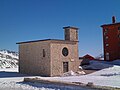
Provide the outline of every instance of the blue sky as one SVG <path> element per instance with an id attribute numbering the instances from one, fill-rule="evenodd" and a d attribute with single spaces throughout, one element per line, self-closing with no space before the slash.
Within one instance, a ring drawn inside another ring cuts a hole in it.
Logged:
<path id="1" fill-rule="evenodd" d="M 16 45 L 16 42 L 23 41 L 33 40 L 50 39 L 64 39 L 64 34 L 63 27 L 66 26 L 75 26 L 79 28 L 80 28 L 79 33 L 79 55 L 82 56 L 86 54 L 90 54 L 94 56 L 96 56 L 102 53 L 103 51 L 102 33 L 102 29 L 100 26 L 103 24 L 112 23 L 111 18 L 113 15 L 116 16 L 117 22 L 120 22 L 120 0 L 0 0 L 0 49 L 6 49 L 18 51 L 18 45 Z"/>

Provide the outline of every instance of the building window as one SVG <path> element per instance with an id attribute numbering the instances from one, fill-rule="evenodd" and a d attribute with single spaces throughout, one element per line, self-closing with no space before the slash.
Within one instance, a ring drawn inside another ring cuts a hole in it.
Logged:
<path id="1" fill-rule="evenodd" d="M 104 32 L 104 37 L 107 33 L 108 32 Z"/>
<path id="2" fill-rule="evenodd" d="M 106 53 L 106 60 L 109 60 L 109 53 Z"/>
<path id="3" fill-rule="evenodd" d="M 70 33 L 68 29 L 66 29 L 65 32 L 65 40 L 70 40 Z"/>
<path id="4" fill-rule="evenodd" d="M 118 27 L 118 30 L 120 30 L 120 27 Z"/>
<path id="5" fill-rule="evenodd" d="M 108 36 L 106 36 L 105 38 L 107 41 L 108 37 Z"/>
<path id="6" fill-rule="evenodd" d="M 45 57 L 45 49 L 43 49 L 43 57 Z"/>
<path id="7" fill-rule="evenodd" d="M 78 31 L 76 29 L 76 39 L 78 39 Z"/>
<path id="8" fill-rule="evenodd" d="M 106 44 L 106 46 L 109 46 L 109 44 Z"/>
<path id="9" fill-rule="evenodd" d="M 67 48 L 65 46 L 62 50 L 62 52 L 63 56 L 67 56 L 68 54 L 69 53 Z"/>
<path id="10" fill-rule="evenodd" d="M 105 32 L 109 32 L 108 31 L 107 27 L 106 29 L 104 29 Z"/>
<path id="11" fill-rule="evenodd" d="M 104 36 L 108 33 L 108 29 L 104 29 Z"/>

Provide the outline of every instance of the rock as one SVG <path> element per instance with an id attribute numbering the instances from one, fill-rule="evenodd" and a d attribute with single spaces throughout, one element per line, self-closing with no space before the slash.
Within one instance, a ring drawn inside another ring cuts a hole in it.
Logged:
<path id="1" fill-rule="evenodd" d="M 88 82 L 86 86 L 87 86 L 91 87 L 94 86 L 93 82 Z"/>

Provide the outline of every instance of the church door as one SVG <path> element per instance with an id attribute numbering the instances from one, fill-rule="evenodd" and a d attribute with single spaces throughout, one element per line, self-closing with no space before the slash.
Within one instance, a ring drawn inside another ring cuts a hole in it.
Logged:
<path id="1" fill-rule="evenodd" d="M 68 72 L 68 62 L 63 62 L 63 73 Z"/>

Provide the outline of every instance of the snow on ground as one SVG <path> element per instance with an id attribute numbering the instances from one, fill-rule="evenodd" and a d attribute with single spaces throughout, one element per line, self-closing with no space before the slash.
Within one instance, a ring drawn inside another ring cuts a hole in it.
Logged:
<path id="1" fill-rule="evenodd" d="M 81 82 L 87 84 L 89 82 L 93 82 L 95 86 L 96 85 L 105 86 L 116 87 L 120 88 L 120 67 L 119 63 L 120 65 L 120 60 L 117 60 L 112 62 L 107 62 L 103 61 L 105 62 L 92 61 L 92 63 L 91 67 L 94 68 L 96 67 L 99 68 L 99 69 L 104 67 L 104 69 L 100 70 L 90 74 L 86 75 L 75 76 L 74 74 L 70 74 L 74 76 L 55 77 L 48 77 L 32 76 L 28 76 L 21 74 L 19 74 L 17 68 L 15 69 L 0 69 L 0 90 L 66 90 L 64 89 L 68 90 L 72 90 L 76 89 L 80 90 L 81 89 L 77 87 L 76 88 L 71 86 L 72 87 L 68 86 L 61 86 L 49 84 L 49 85 L 44 84 L 40 83 L 42 84 L 34 83 L 24 83 L 22 82 L 25 76 L 26 77 L 37 77 L 43 79 L 53 80 L 69 82 Z M 89 89 L 83 89 L 83 87 L 81 90 L 91 90 Z"/>
<path id="2" fill-rule="evenodd" d="M 63 77 L 56 77 L 50 78 L 52 77 L 46 78 L 42 78 L 45 79 L 56 80 L 60 81 L 73 82 L 81 82 L 87 84 L 88 82 L 92 82 L 96 85 L 105 86 L 115 87 L 119 87 L 120 89 L 120 80 L 119 82 L 120 78 L 120 66 L 114 66 L 112 67 L 98 71 L 91 74 L 79 76 L 75 76 Z"/>
<path id="3" fill-rule="evenodd" d="M 35 76 L 29 76 L 21 74 L 18 73 L 18 68 L 8 68 L 10 69 L 6 68 L 8 69 L 0 69 L 0 90 L 91 90 L 91 89 L 79 87 L 68 86 L 64 86 L 60 85 L 62 86 L 51 84 L 47 85 L 49 84 L 36 83 L 24 82 L 23 83 L 24 77 L 37 77 Z"/>
<path id="4" fill-rule="evenodd" d="M 108 68 L 114 66 L 108 63 L 104 63 L 103 61 L 90 61 L 90 65 L 86 65 L 82 66 L 83 69 L 87 69 L 90 70 L 88 69 L 96 70 L 100 70 L 106 68 Z"/>
<path id="5" fill-rule="evenodd" d="M 120 66 L 120 60 L 116 60 L 109 62 L 104 61 L 90 60 L 90 65 L 85 65 L 81 67 L 85 69 L 86 69 L 90 70 L 88 69 L 96 70 L 100 70 L 106 68 L 113 67 L 113 65 L 117 65 Z"/>
<path id="6" fill-rule="evenodd" d="M 41 77 L 44 79 L 56 80 L 70 82 L 81 82 L 87 84 L 88 82 L 92 82 L 96 85 L 105 86 L 116 87 L 120 88 L 120 80 L 119 82 L 120 78 L 120 68 L 119 63 L 120 65 L 120 60 L 117 60 L 112 62 L 107 62 L 103 61 L 105 62 L 92 61 L 92 65 L 91 65 L 87 67 L 96 68 L 96 66 L 98 70 L 98 68 L 101 69 L 103 70 L 100 70 L 93 73 L 86 75 L 77 76 L 61 77 L 51 77 L 45 78 Z M 103 67 L 104 69 L 102 69 Z"/>

